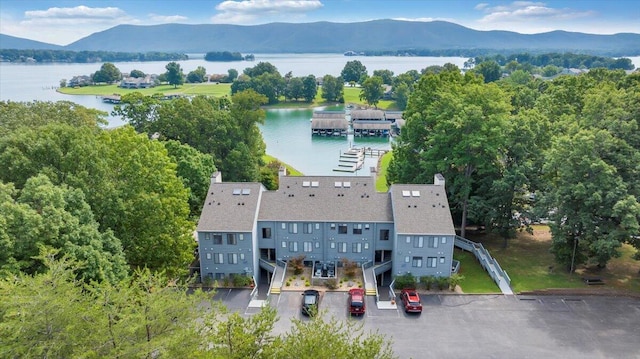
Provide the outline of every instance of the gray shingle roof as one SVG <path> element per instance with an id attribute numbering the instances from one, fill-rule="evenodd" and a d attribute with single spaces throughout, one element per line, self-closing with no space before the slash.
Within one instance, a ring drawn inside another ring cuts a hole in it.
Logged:
<path id="1" fill-rule="evenodd" d="M 384 111 L 380 110 L 368 109 L 366 110 L 352 110 L 350 115 L 352 120 L 382 120 L 385 118 L 384 113 Z"/>
<path id="2" fill-rule="evenodd" d="M 280 178 L 280 190 L 264 192 L 258 219 L 266 221 L 272 220 L 287 221 L 385 222 L 393 222 L 389 193 L 376 193 L 374 182 L 371 177 L 344 176 L 316 176 L 294 177 L 287 176 Z"/>
<path id="3" fill-rule="evenodd" d="M 250 232 L 253 228 L 263 187 L 260 183 L 234 182 L 225 182 L 221 183 L 215 183 L 210 186 L 197 227 L 197 231 L 218 231 L 241 232 Z"/>
<path id="4" fill-rule="evenodd" d="M 444 186 L 440 185 L 408 184 L 401 184 L 399 185 L 393 184 L 390 189 L 393 212 L 397 234 L 438 234 L 455 235 L 455 231 Z"/>

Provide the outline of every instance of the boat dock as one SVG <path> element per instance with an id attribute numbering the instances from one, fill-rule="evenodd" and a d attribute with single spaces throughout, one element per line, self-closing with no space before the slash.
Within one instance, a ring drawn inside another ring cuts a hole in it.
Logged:
<path id="1" fill-rule="evenodd" d="M 345 151 L 340 154 L 338 167 L 333 169 L 333 171 L 340 172 L 348 172 L 353 173 L 362 168 L 364 162 L 365 156 L 364 149 L 360 149 L 352 147 Z"/>

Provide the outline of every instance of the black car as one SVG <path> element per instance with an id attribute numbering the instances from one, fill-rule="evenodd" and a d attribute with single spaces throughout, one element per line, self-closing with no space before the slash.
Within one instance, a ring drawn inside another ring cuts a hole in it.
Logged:
<path id="1" fill-rule="evenodd" d="M 312 316 L 318 312 L 318 306 L 320 295 L 319 291 L 315 290 L 305 290 L 302 294 L 303 297 L 302 302 L 301 313 L 305 315 Z"/>

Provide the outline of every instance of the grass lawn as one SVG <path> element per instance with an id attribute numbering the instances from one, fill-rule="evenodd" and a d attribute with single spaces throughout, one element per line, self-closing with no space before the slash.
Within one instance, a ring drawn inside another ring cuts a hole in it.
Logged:
<path id="1" fill-rule="evenodd" d="M 267 163 L 278 161 L 280 162 L 286 167 L 287 171 L 287 175 L 294 176 L 300 176 L 304 175 L 302 173 L 291 166 L 285 163 L 272 156 L 268 155 L 263 155 L 263 160 Z"/>
<path id="2" fill-rule="evenodd" d="M 71 95 L 93 95 L 102 96 L 116 94 L 122 95 L 134 92 L 139 92 L 145 95 L 162 94 L 174 94 L 197 95 L 209 95 L 219 97 L 230 95 L 231 91 L 231 84 L 219 84 L 205 83 L 203 84 L 185 84 L 176 88 L 171 85 L 163 85 L 145 89 L 127 89 L 121 88 L 116 85 L 102 85 L 79 87 L 74 88 L 70 87 L 59 88 L 58 92 Z"/>
<path id="3" fill-rule="evenodd" d="M 175 88 L 171 85 L 162 85 L 151 88 L 143 89 L 127 89 L 121 88 L 116 85 L 101 85 L 78 87 L 66 87 L 57 89 L 60 93 L 72 95 L 87 95 L 104 96 L 116 94 L 122 95 L 134 92 L 139 92 L 145 95 L 164 94 L 207 95 L 217 97 L 230 96 L 231 92 L 231 84 L 221 83 L 217 84 L 209 83 L 203 83 L 199 84 L 184 84 Z M 321 96 L 321 89 L 312 103 L 300 101 L 283 101 L 275 105 L 267 106 L 270 108 L 306 108 L 332 105 L 335 103 L 327 103 Z M 344 90 L 345 103 L 351 103 L 364 105 L 365 103 L 359 99 L 360 91 L 360 87 L 350 87 L 346 86 Z M 381 100 L 378 104 L 378 108 L 383 109 L 395 109 L 395 102 L 386 100 Z"/>
<path id="4" fill-rule="evenodd" d="M 375 185 L 378 192 L 385 192 L 388 190 L 387 179 L 386 180 L 387 169 L 392 158 L 392 152 L 390 151 L 384 154 L 379 161 L 378 170 L 376 181 Z"/>
<path id="5" fill-rule="evenodd" d="M 459 274 L 465 277 L 464 278 L 459 285 L 464 293 L 473 294 L 500 293 L 500 290 L 472 253 L 456 248 L 454 252 L 454 259 L 461 261 Z"/>
<path id="6" fill-rule="evenodd" d="M 622 247 L 622 256 L 610 261 L 606 268 L 601 270 L 585 267 L 579 267 L 572 275 L 556 264 L 553 256 L 549 251 L 551 244 L 551 235 L 547 226 L 535 225 L 533 235 L 525 232 L 518 234 L 517 238 L 510 240 L 506 249 L 503 246 L 503 240 L 496 235 L 491 234 L 474 236 L 470 234 L 469 239 L 483 244 L 511 278 L 511 284 L 515 293 L 521 292 L 560 288 L 586 290 L 591 292 L 616 290 L 626 292 L 640 293 L 640 279 L 638 275 L 640 268 L 640 262 L 632 259 L 633 249 L 627 245 Z M 580 278 L 585 275 L 602 277 L 606 284 L 601 286 L 587 286 Z M 466 279 L 463 283 L 463 290 L 467 281 Z"/>

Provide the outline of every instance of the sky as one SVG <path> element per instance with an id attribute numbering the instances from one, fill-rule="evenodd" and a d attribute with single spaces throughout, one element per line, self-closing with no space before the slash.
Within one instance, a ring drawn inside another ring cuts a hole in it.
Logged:
<path id="1" fill-rule="evenodd" d="M 105 30 L 120 24 L 153 25 L 166 23 L 255 25 L 276 22 L 296 23 L 326 21 L 346 23 L 385 19 L 413 21 L 447 21 L 478 30 L 504 30 L 530 34 L 559 30 L 599 34 L 611 34 L 625 32 L 640 33 L 640 7 L 637 0 L 492 1 L 488 0 L 252 0 L 229 0 L 221 1 L 199 0 L 0 0 L 0 33 L 60 45 L 66 45 L 94 33 Z"/>

